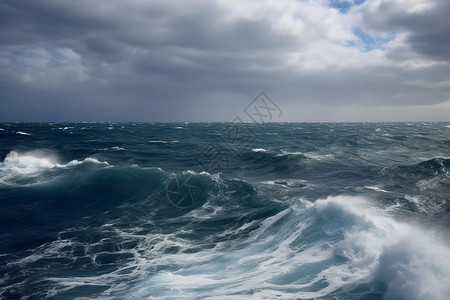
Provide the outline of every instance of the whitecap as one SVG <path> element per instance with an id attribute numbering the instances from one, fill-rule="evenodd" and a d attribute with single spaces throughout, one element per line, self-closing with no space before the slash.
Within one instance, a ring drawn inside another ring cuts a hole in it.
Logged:
<path id="1" fill-rule="evenodd" d="M 330 154 L 319 154 L 307 153 L 303 153 L 303 155 L 309 158 L 321 161 L 321 160 L 325 160 L 334 158 L 334 155 Z"/>
<path id="2" fill-rule="evenodd" d="M 150 140 L 152 141 L 148 141 L 148 143 L 158 143 L 162 144 L 173 143 L 177 143 L 180 141 L 174 140 L 170 141 L 162 140 Z"/>
<path id="3" fill-rule="evenodd" d="M 15 151 L 11 151 L 4 159 L 3 163 L 0 163 L 0 170 L 3 172 L 12 172 L 22 174 L 31 174 L 47 169 L 57 166 L 56 162 L 53 158 L 36 156 L 35 154 L 31 153 L 20 154 Z"/>
<path id="4" fill-rule="evenodd" d="M 90 163 L 109 166 L 111 165 L 106 161 L 99 161 L 98 159 L 90 157 L 88 157 L 81 161 L 75 160 L 70 161 L 69 163 L 60 165 L 58 163 L 57 167 L 62 167 L 60 168 L 67 167 L 76 166 L 85 163 Z"/>
<path id="5" fill-rule="evenodd" d="M 296 155 L 303 155 L 303 153 L 301 152 L 294 152 L 286 151 L 282 151 L 282 153 L 277 155 L 277 156 L 281 156 Z"/>
<path id="6" fill-rule="evenodd" d="M 24 153 L 19 153 L 16 151 L 12 151 L 7 155 L 2 163 L 0 163 L 0 171 L 4 182 L 17 177 L 24 177 L 22 176 L 31 177 L 38 176 L 44 172 L 56 168 L 64 168 L 76 166 L 85 163 L 90 163 L 109 166 L 109 163 L 105 161 L 102 162 L 95 158 L 88 157 L 81 161 L 73 160 L 66 164 L 60 164 L 56 156 L 50 153 L 47 153 L 37 150 Z"/>
<path id="7" fill-rule="evenodd" d="M 15 132 L 20 135 L 29 136 L 33 135 L 32 134 L 20 131 Z"/>
<path id="8" fill-rule="evenodd" d="M 389 193 L 390 193 L 390 192 L 381 188 L 377 186 L 364 186 L 365 188 L 380 192 Z"/>
<path id="9" fill-rule="evenodd" d="M 109 148 L 96 149 L 99 150 L 106 151 L 110 150 L 119 151 L 126 151 L 126 149 L 122 147 L 114 146 Z"/>
<path id="10" fill-rule="evenodd" d="M 152 256 L 163 251 L 169 242 L 180 249 L 177 253 L 155 257 L 147 267 L 178 265 L 178 269 L 156 273 L 129 291 L 130 299 L 155 297 L 159 299 L 192 298 L 224 299 L 233 294 L 233 299 L 244 299 L 249 296 L 248 286 L 253 290 L 249 297 L 258 298 L 338 298 L 334 293 L 366 284 L 370 286 L 375 282 L 383 282 L 386 287 L 384 299 L 445 299 L 450 292 L 446 277 L 450 269 L 450 249 L 433 240 L 418 228 L 398 222 L 383 215 L 362 198 L 340 196 L 309 202 L 301 202 L 257 224 L 253 221 L 242 224 L 239 228 L 230 229 L 230 234 L 255 228 L 248 237 L 218 243 L 214 249 L 207 249 L 194 253 L 184 253 L 183 249 L 189 248 L 189 242 L 173 236 L 161 237 L 161 243 L 153 243 Z"/>
<path id="11" fill-rule="evenodd" d="M 306 156 L 305 153 L 293 151 L 294 152 L 288 151 L 283 151 L 285 150 L 281 151 L 281 154 L 277 154 L 276 157 L 291 156 Z"/>

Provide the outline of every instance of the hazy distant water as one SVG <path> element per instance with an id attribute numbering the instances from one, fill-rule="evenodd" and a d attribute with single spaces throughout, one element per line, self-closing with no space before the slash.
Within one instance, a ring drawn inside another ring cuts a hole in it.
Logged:
<path id="1" fill-rule="evenodd" d="M 450 219 L 450 123 L 289 123 L 285 124 L 187 123 L 134 124 L 130 123 L 26 123 L 0 124 L 0 299 L 226 299 L 447 299 L 450 294 L 450 249 L 448 244 Z"/>

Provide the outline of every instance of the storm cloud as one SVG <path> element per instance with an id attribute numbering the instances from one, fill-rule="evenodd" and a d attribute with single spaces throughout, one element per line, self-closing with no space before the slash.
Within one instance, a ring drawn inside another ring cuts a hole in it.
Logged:
<path id="1" fill-rule="evenodd" d="M 220 0 L 186 0 L 182 1 L 136 0 L 127 1 L 5 0 L 0 3 L 0 121 L 229 121 L 238 116 L 260 91 L 268 93 L 285 112 L 278 121 L 361 121 L 450 120 L 450 23 L 445 12 L 450 11 L 450 5 L 444 1 L 398 0 L 334 1 L 262 0 L 224 1 Z"/>

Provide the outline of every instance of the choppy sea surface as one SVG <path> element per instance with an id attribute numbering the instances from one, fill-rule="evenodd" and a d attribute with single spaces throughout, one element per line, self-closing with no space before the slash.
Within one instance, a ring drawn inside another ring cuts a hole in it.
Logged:
<path id="1" fill-rule="evenodd" d="M 0 298 L 7 299 L 448 299 L 450 292 L 450 123 L 270 123 L 266 124 L 234 123 L 0 123 Z"/>

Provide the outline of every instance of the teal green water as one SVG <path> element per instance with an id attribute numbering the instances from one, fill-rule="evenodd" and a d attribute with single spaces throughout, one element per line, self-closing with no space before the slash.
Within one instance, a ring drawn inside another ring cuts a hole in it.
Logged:
<path id="1" fill-rule="evenodd" d="M 444 299 L 449 295 L 450 249 L 448 243 L 450 219 L 450 123 L 272 123 L 263 125 L 240 123 L 0 123 L 0 297 L 6 299 Z"/>

